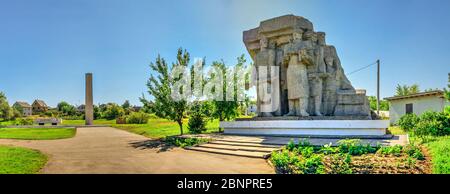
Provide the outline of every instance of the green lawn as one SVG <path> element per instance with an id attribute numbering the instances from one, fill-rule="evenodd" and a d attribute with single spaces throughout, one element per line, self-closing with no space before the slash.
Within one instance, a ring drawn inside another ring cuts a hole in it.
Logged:
<path id="1" fill-rule="evenodd" d="M 168 136 L 179 135 L 180 133 L 179 127 L 177 123 L 166 119 L 154 118 L 151 118 L 147 124 L 115 124 L 116 120 L 108 120 L 102 119 L 98 120 L 94 120 L 94 124 L 98 124 L 111 125 L 112 127 L 138 134 L 151 138 L 162 138 Z M 206 127 L 207 131 L 204 133 L 218 132 L 219 120 L 214 120 L 209 122 L 208 122 Z M 62 125 L 84 125 L 85 120 L 64 120 Z M 183 124 L 183 132 L 186 134 L 190 133 L 187 127 L 188 119 L 184 119 Z"/>
<path id="2" fill-rule="evenodd" d="M 63 120 L 62 123 L 63 127 L 65 125 L 85 125 L 85 120 Z M 116 123 L 116 121 L 114 120 L 98 119 L 99 120 L 94 120 L 94 124 L 97 125 L 111 125 Z"/>
<path id="3" fill-rule="evenodd" d="M 436 137 L 436 139 L 435 140 L 425 144 L 429 151 L 432 157 L 433 171 L 433 173 L 438 174 L 450 174 L 450 136 L 445 136 L 441 137 Z"/>
<path id="4" fill-rule="evenodd" d="M 36 173 L 46 164 L 47 160 L 47 156 L 38 151 L 25 148 L 14 147 L 6 146 L 0 146 L 0 174 L 32 174 Z"/>
<path id="5" fill-rule="evenodd" d="M 69 138 L 73 137 L 76 133 L 76 129 L 72 128 L 0 128 L 0 139 L 12 139 L 35 140 L 45 140 L 60 139 Z"/>
<path id="6" fill-rule="evenodd" d="M 113 124 L 112 126 L 116 128 L 124 130 L 151 138 L 162 138 L 167 136 L 180 135 L 179 125 L 175 122 L 164 119 L 150 119 L 147 124 Z M 207 131 L 204 133 L 218 132 L 219 120 L 213 120 L 215 121 L 208 122 L 206 127 Z M 183 130 L 185 134 L 189 133 L 187 126 L 188 121 L 186 118 L 183 122 Z"/>
<path id="7" fill-rule="evenodd" d="M 388 129 L 388 132 L 389 130 L 390 134 L 397 135 L 405 135 L 408 133 L 404 131 L 398 126 L 390 126 Z"/>

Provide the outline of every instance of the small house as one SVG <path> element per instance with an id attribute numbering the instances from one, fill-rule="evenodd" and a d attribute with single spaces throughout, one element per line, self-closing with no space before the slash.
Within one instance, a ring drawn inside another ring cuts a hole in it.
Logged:
<path id="1" fill-rule="evenodd" d="M 42 100 L 35 100 L 32 105 L 32 111 L 35 113 L 39 113 L 48 111 L 49 108 L 46 103 Z"/>
<path id="2" fill-rule="evenodd" d="M 419 115 L 426 111 L 437 111 L 439 112 L 444 110 L 445 106 L 449 106 L 450 104 L 444 97 L 444 92 L 439 90 L 423 92 L 409 95 L 389 97 L 384 99 L 389 101 L 389 111 L 390 123 L 393 124 L 397 122 L 401 116 L 409 113 L 413 113 Z"/>
<path id="3" fill-rule="evenodd" d="M 18 110 L 21 110 L 23 116 L 31 116 L 32 114 L 32 107 L 29 103 L 20 101 L 18 101 L 14 103 L 13 106 L 15 108 Z"/>

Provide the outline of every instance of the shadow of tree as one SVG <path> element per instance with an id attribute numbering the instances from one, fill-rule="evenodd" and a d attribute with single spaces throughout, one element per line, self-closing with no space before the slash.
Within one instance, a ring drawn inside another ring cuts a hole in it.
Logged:
<path id="1" fill-rule="evenodd" d="M 169 151 L 177 146 L 170 145 L 164 142 L 165 141 L 160 139 L 156 139 L 154 140 L 149 140 L 133 142 L 130 143 L 132 147 L 136 148 L 137 149 L 158 149 L 157 153 L 162 152 Z"/>

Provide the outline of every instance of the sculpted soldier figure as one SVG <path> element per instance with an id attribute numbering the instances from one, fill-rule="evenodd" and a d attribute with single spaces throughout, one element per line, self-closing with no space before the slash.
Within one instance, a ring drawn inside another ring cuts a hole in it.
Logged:
<path id="1" fill-rule="evenodd" d="M 256 56 L 255 63 L 257 74 L 253 77 L 257 79 L 256 80 L 258 101 L 257 105 L 258 115 L 264 117 L 269 117 L 273 116 L 272 112 L 279 110 L 279 83 L 278 70 L 275 66 L 275 58 L 276 53 L 274 49 L 274 43 L 270 43 L 266 38 L 260 40 L 261 50 Z"/>
<path id="2" fill-rule="evenodd" d="M 311 59 L 310 54 L 312 47 L 312 38 L 311 33 L 307 32 L 303 33 L 303 40 L 298 38 L 302 36 L 293 36 L 292 40 L 286 48 L 285 53 L 288 60 L 287 75 L 288 98 L 289 112 L 284 116 L 309 116 L 307 110 L 308 106 L 309 90 L 309 85 L 307 71 L 307 65 L 311 65 Z"/>
<path id="3" fill-rule="evenodd" d="M 260 22 L 258 27 L 245 31 L 243 39 L 247 49 L 254 62 L 255 66 L 259 67 L 256 78 L 257 100 L 257 110 L 258 116 L 278 116 L 282 115 L 289 116 L 347 116 L 371 119 L 369 104 L 364 90 L 355 90 L 345 74 L 334 46 L 325 44 L 325 32 L 315 32 L 312 22 L 302 17 L 291 15 L 286 15 Z"/>

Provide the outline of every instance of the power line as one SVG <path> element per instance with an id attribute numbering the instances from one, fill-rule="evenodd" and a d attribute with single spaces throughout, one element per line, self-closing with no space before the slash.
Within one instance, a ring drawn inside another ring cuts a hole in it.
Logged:
<path id="1" fill-rule="evenodd" d="M 347 74 L 347 76 L 348 76 L 354 73 L 358 72 L 367 68 L 373 65 L 377 64 L 377 61 L 374 62 L 368 65 L 353 71 Z"/>

